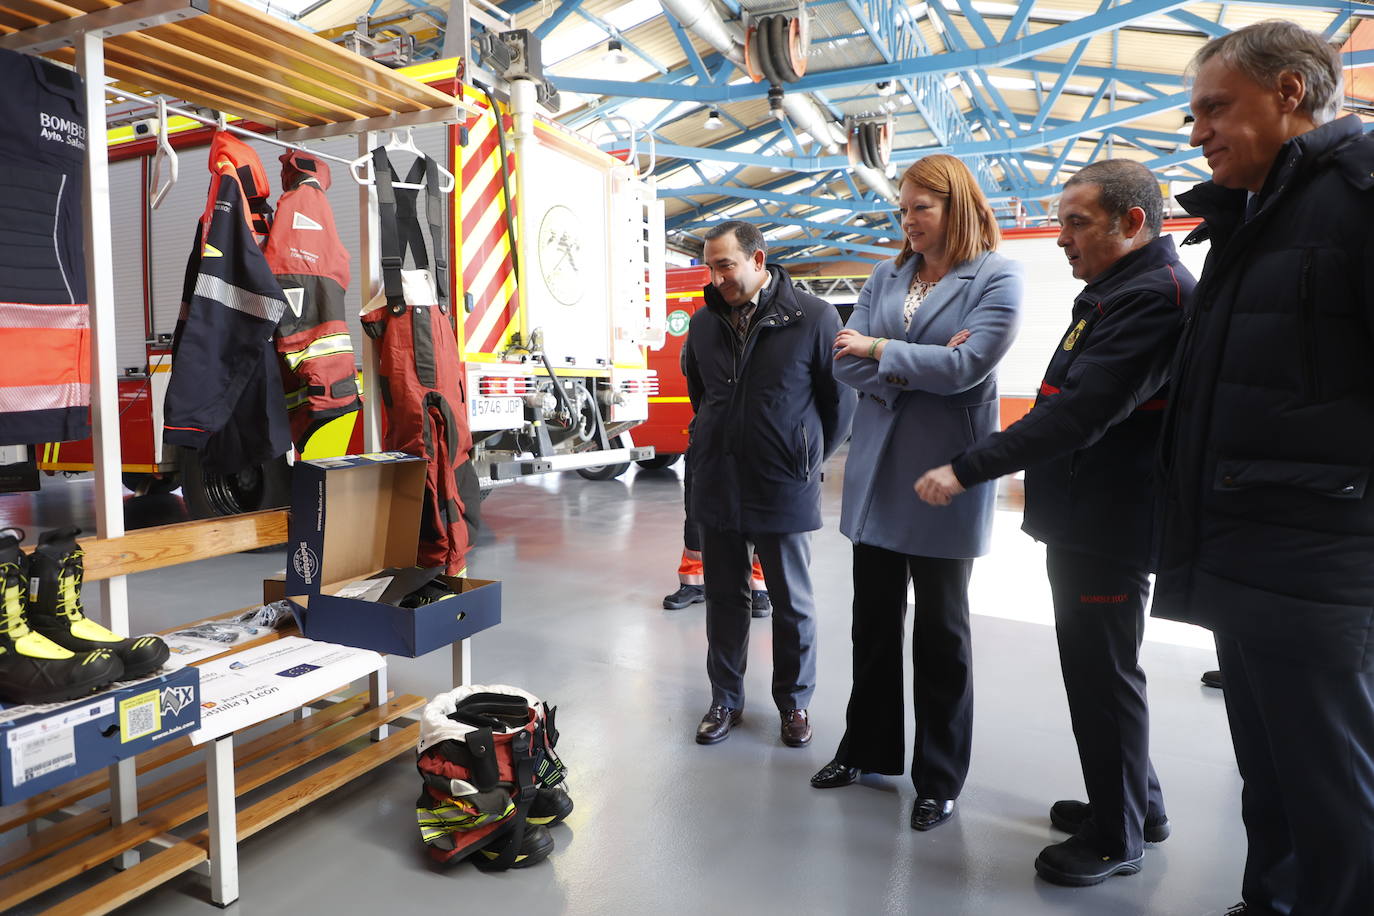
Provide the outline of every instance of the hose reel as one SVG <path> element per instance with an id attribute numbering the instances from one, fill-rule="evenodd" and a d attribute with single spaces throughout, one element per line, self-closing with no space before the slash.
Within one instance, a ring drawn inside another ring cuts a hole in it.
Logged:
<path id="1" fill-rule="evenodd" d="M 804 23 L 800 17 L 778 14 L 766 14 L 753 17 L 747 29 L 744 47 L 745 70 L 754 82 L 765 80 L 774 86 L 795 82 L 806 73 L 807 63 Z"/>
<path id="2" fill-rule="evenodd" d="M 848 128 L 847 151 L 851 166 L 860 165 L 880 171 L 886 170 L 891 159 L 894 126 L 892 117 L 877 120 L 851 121 Z"/>

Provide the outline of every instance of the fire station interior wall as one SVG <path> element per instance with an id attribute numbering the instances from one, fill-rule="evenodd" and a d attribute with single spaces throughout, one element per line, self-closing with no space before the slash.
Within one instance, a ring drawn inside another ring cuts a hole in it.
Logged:
<path id="1" fill-rule="evenodd" d="M 142 242 L 144 220 L 145 198 L 142 187 L 142 161 L 136 159 L 110 163 L 110 201 L 116 322 L 116 345 L 117 365 L 121 373 L 127 368 L 143 369 L 147 362 L 145 347 Z"/>
<path id="2" fill-rule="evenodd" d="M 1054 236 L 1004 239 L 998 252 L 1022 264 L 1026 278 L 1021 327 L 1016 340 L 998 369 L 998 387 L 1000 396 L 1033 397 L 1038 390 L 1050 357 L 1066 330 L 1074 299 L 1083 287 L 1083 282 L 1074 278 L 1062 250 L 1058 247 Z M 1204 243 L 1179 247 L 1181 259 L 1195 277 L 1200 274 L 1208 246 Z M 1177 246 L 1186 235 L 1185 231 L 1170 232 Z"/>
<path id="3" fill-rule="evenodd" d="M 204 208 L 209 185 L 208 145 L 181 151 L 179 180 L 159 208 L 151 213 L 148 243 L 155 333 L 172 333 L 179 311 L 185 267 L 192 246 L 196 223 Z M 360 190 L 343 163 L 328 161 L 333 184 L 327 193 L 341 242 L 350 254 L 351 277 L 345 300 L 348 323 L 358 363 L 362 364 L 361 299 Z M 143 306 L 137 232 L 115 233 L 116 282 L 119 322 L 120 367 L 146 363 L 143 348 Z M 112 164 L 112 203 L 115 213 L 137 213 L 142 194 L 139 159 Z M 450 165 L 443 125 L 430 125 L 414 128 L 416 146 L 448 169 Z M 279 157 L 283 149 L 272 144 L 248 141 L 263 161 L 272 189 L 271 203 L 275 206 L 281 194 Z M 358 156 L 356 137 L 343 137 L 311 142 L 308 148 L 351 161 Z M 388 135 L 382 134 L 378 142 L 385 143 Z M 409 156 L 401 165 L 409 168 Z"/>

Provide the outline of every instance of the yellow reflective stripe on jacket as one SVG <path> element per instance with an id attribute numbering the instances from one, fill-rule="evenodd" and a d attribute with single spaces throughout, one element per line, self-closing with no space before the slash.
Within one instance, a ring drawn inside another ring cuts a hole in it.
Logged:
<path id="1" fill-rule="evenodd" d="M 294 371 L 305 361 L 313 358 L 342 353 L 352 353 L 350 335 L 343 333 L 323 336 L 316 340 L 303 349 L 283 354 L 289 368 Z"/>

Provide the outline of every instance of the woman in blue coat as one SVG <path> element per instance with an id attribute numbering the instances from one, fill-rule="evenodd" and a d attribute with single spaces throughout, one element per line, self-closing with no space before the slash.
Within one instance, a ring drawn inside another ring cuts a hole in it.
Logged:
<path id="1" fill-rule="evenodd" d="M 900 776 L 905 762 L 902 646 L 908 581 L 915 590 L 913 644 L 915 739 L 911 772 L 917 795 L 910 822 L 913 829 L 928 830 L 951 818 L 969 766 L 972 729 L 971 648 L 967 588 L 974 558 L 988 551 L 996 482 L 979 485 L 955 514 L 923 504 L 909 485 L 913 470 L 943 463 L 998 427 L 995 368 L 1010 347 L 1017 329 L 1022 291 L 1020 266 L 994 252 L 1000 237 L 992 211 L 969 170 L 954 157 L 934 154 L 915 163 L 903 174 L 899 203 L 905 243 L 899 256 L 878 266 L 864 286 L 850 320 L 835 340 L 836 377 L 860 392 L 844 479 L 841 530 L 853 543 L 853 686 L 846 716 L 846 731 L 833 760 L 812 777 L 813 787 L 830 788 L 851 784 L 861 771 Z"/>

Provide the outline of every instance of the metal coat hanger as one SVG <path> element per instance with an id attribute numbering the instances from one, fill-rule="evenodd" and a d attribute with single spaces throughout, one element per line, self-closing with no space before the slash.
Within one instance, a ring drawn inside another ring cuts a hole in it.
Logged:
<path id="1" fill-rule="evenodd" d="M 158 98 L 157 103 L 157 114 L 158 128 L 157 147 L 149 170 L 149 188 L 151 208 L 157 209 L 161 204 L 170 190 L 177 182 L 179 169 L 178 156 L 170 142 L 170 129 L 165 98 Z M 167 166 L 166 183 L 160 183 L 163 163 Z"/>
<path id="2" fill-rule="evenodd" d="M 421 157 L 426 156 L 415 144 L 411 128 L 390 130 L 390 136 L 383 149 L 389 152 L 406 153 Z M 369 153 L 352 161 L 349 166 L 350 174 L 359 185 L 375 185 L 371 151 Z M 436 190 L 445 194 L 452 193 L 456 186 L 455 176 L 441 165 L 437 165 L 441 184 Z M 394 181 L 392 187 L 400 189 L 422 190 L 426 187 L 422 184 Z"/>

